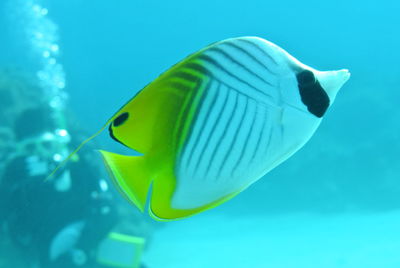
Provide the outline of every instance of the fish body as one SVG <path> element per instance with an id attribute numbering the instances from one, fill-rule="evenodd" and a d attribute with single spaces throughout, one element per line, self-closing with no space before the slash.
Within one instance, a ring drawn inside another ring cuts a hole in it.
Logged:
<path id="1" fill-rule="evenodd" d="M 149 199 L 149 214 L 160 220 L 171 220 L 184 218 L 214 207 L 232 198 L 288 158 L 305 144 L 316 130 L 323 116 L 335 98 L 337 92 L 350 76 L 347 70 L 320 72 L 301 63 L 278 46 L 259 37 L 240 37 L 217 42 L 191 55 L 168 70 L 143 89 L 129 101 L 108 121 L 110 134 L 117 141 L 139 152 L 142 156 L 127 156 L 101 151 L 105 163 L 108 168 L 117 187 L 126 198 L 143 211 Z"/>

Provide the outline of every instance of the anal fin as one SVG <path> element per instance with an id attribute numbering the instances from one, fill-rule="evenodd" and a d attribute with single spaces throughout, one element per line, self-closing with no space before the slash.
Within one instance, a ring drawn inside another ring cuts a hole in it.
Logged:
<path id="1" fill-rule="evenodd" d="M 148 169 L 144 156 L 127 156 L 100 150 L 99 150 L 103 158 L 105 164 L 111 176 L 112 180 L 116 187 L 125 198 L 136 206 L 140 211 L 144 211 L 151 182 L 151 173 Z"/>
<path id="2" fill-rule="evenodd" d="M 158 174 L 154 181 L 152 185 L 152 195 L 150 200 L 149 213 L 152 218 L 159 221 L 171 221 L 178 220 L 190 217 L 194 215 L 205 211 L 211 209 L 224 203 L 232 198 L 242 191 L 235 192 L 222 197 L 219 199 L 199 207 L 191 209 L 178 209 L 172 207 L 172 199 L 175 189 L 175 177 L 172 172 Z"/>

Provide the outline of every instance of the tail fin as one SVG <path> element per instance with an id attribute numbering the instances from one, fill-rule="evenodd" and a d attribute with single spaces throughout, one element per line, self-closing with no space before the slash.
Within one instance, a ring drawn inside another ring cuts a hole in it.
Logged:
<path id="1" fill-rule="evenodd" d="M 139 210 L 143 212 L 146 204 L 147 197 L 151 182 L 151 173 L 147 167 L 147 165 L 144 156 L 129 156 L 121 155 L 101 150 L 100 149 L 105 164 L 116 187 L 125 198 L 139 208 Z"/>

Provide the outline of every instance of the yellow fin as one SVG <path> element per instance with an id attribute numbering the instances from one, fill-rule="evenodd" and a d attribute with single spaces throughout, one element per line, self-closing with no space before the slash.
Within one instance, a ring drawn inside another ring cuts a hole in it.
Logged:
<path id="1" fill-rule="evenodd" d="M 197 208 L 189 209 L 178 209 L 172 208 L 172 199 L 175 189 L 176 184 L 175 181 L 175 177 L 172 171 L 163 173 L 157 175 L 152 185 L 152 195 L 150 200 L 149 213 L 152 218 L 159 221 L 171 221 L 183 219 L 187 218 L 218 206 L 224 203 L 232 198 L 238 194 L 244 189 L 222 197 L 221 198 L 203 206 Z"/>
<path id="2" fill-rule="evenodd" d="M 151 173 L 148 168 L 144 156 L 127 156 L 100 150 L 99 150 L 103 157 L 104 162 L 110 174 L 113 181 L 117 188 L 123 196 L 137 207 L 143 212 L 145 207 L 148 193 L 151 182 Z"/>

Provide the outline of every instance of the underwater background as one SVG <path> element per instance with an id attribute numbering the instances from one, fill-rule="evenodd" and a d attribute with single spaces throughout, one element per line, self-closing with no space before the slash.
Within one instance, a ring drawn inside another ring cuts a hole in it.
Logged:
<path id="1" fill-rule="evenodd" d="M 224 1 L 220 0 L 188 1 L 137 1 L 131 0 L 107 1 L 103 0 L 93 1 L 71 0 L 41 1 L 3 0 L 0 4 L 0 68 L 15 67 L 35 75 L 41 64 L 32 47 L 35 42 L 26 37 L 26 29 L 33 24 L 22 13 L 27 2 L 40 5 L 49 11 L 44 13 L 53 23 L 58 36 L 60 71 L 65 87 L 59 89 L 67 94 L 66 106 L 88 137 L 102 127 L 108 118 L 139 90 L 165 70 L 189 54 L 213 42 L 231 37 L 246 36 L 259 36 L 277 44 L 305 64 L 320 70 L 349 69 L 352 76 L 341 90 L 316 133 L 302 149 L 234 199 L 216 208 L 188 219 L 166 223 L 154 223 L 143 214 L 144 221 L 152 226 L 142 258 L 143 263 L 149 268 L 246 267 L 294 267 L 343 267 L 347 268 L 362 267 L 400 267 L 400 167 L 399 155 L 400 149 L 400 69 L 399 2 L 392 0 L 344 1 L 291 0 L 273 1 Z M 110 139 L 106 132 L 97 138 L 94 147 L 116 152 L 125 152 L 123 148 Z M 91 161 L 102 162 L 99 156 Z M 135 207 L 128 207 L 136 214 Z M 126 201 L 117 197 L 122 204 Z"/>

